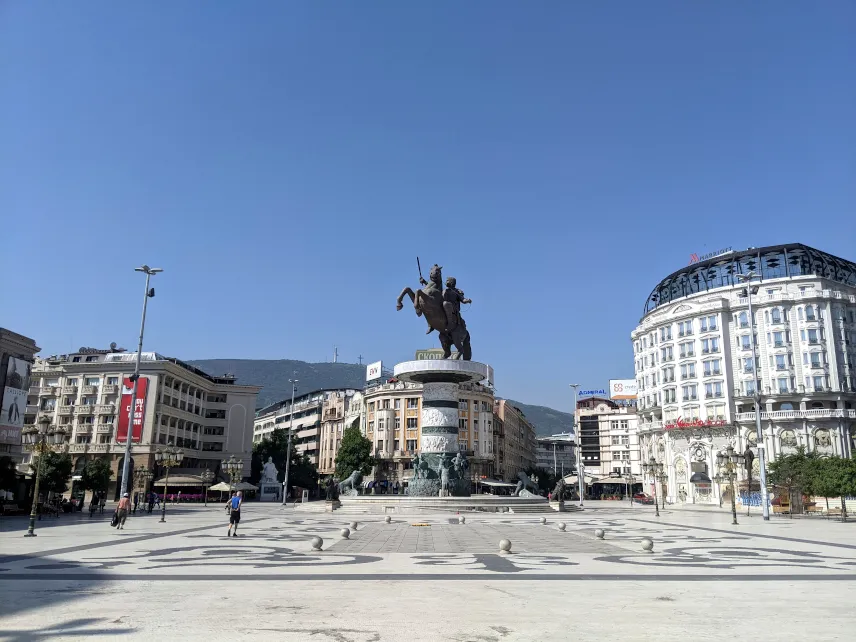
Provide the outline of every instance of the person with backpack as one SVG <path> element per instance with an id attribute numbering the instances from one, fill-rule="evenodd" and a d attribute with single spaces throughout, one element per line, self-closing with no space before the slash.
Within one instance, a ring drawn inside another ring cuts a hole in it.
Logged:
<path id="1" fill-rule="evenodd" d="M 238 491 L 234 493 L 227 503 L 227 509 L 229 513 L 229 528 L 227 532 L 227 536 L 232 536 L 232 529 L 234 525 L 234 536 L 237 536 L 237 530 L 241 515 L 240 512 L 242 504 L 242 491 Z"/>

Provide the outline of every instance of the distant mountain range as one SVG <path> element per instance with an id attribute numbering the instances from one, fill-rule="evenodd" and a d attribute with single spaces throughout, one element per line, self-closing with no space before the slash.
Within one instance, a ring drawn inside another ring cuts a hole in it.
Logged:
<path id="1" fill-rule="evenodd" d="M 365 385 L 366 365 L 335 363 L 311 363 L 295 360 L 221 359 L 188 360 L 191 365 L 215 376 L 230 373 L 238 378 L 236 382 L 263 387 L 258 396 L 257 408 L 260 408 L 290 397 L 291 387 L 287 380 L 294 378 L 298 380 L 298 394 L 325 388 L 349 388 L 360 389 Z M 520 409 L 535 427 L 538 435 L 547 435 L 568 431 L 572 424 L 571 414 L 540 406 L 509 400 L 514 405 Z"/>

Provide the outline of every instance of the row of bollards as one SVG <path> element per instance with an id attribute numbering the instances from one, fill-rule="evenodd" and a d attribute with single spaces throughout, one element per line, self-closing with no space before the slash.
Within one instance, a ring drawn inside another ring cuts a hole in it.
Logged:
<path id="1" fill-rule="evenodd" d="M 350 535 L 352 531 L 357 531 L 359 526 L 358 522 L 350 522 L 350 528 L 342 528 L 339 533 L 343 539 L 349 539 Z M 642 550 L 647 553 L 652 553 L 654 545 L 653 539 L 649 537 L 644 537 L 641 541 Z M 507 554 L 511 552 L 512 548 L 511 540 L 503 539 L 499 543 L 500 553 Z M 323 538 L 316 536 L 311 539 L 311 546 L 314 551 L 321 551 L 323 544 Z M 605 530 L 599 528 L 594 530 L 594 534 L 597 539 L 603 540 L 605 537 Z M 560 531 L 565 532 L 568 526 L 563 522 L 559 522 L 557 526 Z M 459 524 L 465 524 L 466 520 L 465 516 L 459 516 Z M 545 517 L 541 517 L 539 521 L 542 525 L 546 525 L 547 521 Z M 386 516 L 384 521 L 388 524 L 391 523 L 391 516 Z"/>

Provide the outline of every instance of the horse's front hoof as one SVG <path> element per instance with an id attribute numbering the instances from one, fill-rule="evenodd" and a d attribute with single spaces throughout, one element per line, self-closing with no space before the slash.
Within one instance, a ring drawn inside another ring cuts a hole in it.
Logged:
<path id="1" fill-rule="evenodd" d="M 399 311 L 403 309 L 403 305 L 402 303 L 398 303 L 396 306 L 396 310 Z"/>

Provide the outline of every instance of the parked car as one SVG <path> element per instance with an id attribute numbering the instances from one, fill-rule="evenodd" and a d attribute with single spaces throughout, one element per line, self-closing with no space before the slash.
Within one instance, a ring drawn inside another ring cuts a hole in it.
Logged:
<path id="1" fill-rule="evenodd" d="M 654 498 L 644 493 L 635 493 L 633 496 L 633 501 L 637 503 L 646 504 L 654 504 Z"/>

